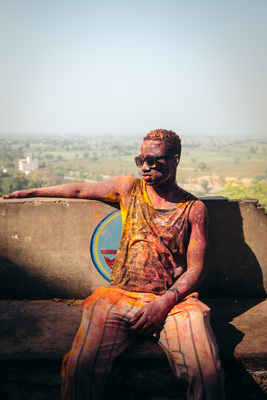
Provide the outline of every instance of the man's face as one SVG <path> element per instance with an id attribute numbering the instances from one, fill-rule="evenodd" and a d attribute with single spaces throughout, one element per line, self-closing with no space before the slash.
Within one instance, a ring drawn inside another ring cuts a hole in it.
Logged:
<path id="1" fill-rule="evenodd" d="M 144 163 L 141 169 L 142 173 L 142 177 L 148 186 L 156 186 L 162 184 L 175 177 L 176 173 L 176 168 L 177 164 L 173 156 L 165 159 L 158 159 L 153 167 L 150 167 L 146 161 Z M 141 146 L 140 154 L 144 159 L 148 156 L 154 156 L 158 157 L 163 156 L 163 157 L 168 156 L 165 143 L 162 141 L 158 141 L 148 140 L 143 142 Z"/>

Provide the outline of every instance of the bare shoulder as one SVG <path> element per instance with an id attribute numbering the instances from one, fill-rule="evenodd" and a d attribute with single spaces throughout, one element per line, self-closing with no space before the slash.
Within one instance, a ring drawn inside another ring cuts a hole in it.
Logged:
<path id="1" fill-rule="evenodd" d="M 198 199 L 194 201 L 190 210 L 189 217 L 190 222 L 193 223 L 201 223 L 199 222 L 206 224 L 208 220 L 208 216 L 207 209 L 204 203 Z"/>
<path id="2" fill-rule="evenodd" d="M 117 187 L 119 193 L 123 195 L 130 194 L 131 194 L 132 190 L 137 179 L 137 178 L 126 176 L 121 176 L 113 178 L 114 185 Z"/>
<path id="3" fill-rule="evenodd" d="M 117 191 L 119 201 L 120 203 L 121 209 L 127 208 L 131 198 L 131 194 L 137 178 L 130 177 L 126 176 L 121 176 L 113 178 L 113 183 L 116 188 L 116 193 Z"/>
<path id="4" fill-rule="evenodd" d="M 190 209 L 189 218 L 190 222 L 197 219 L 201 218 L 202 219 L 207 219 L 208 213 L 207 215 L 207 210 L 205 204 L 191 193 L 187 191 L 180 187 L 179 192 L 182 196 L 182 201 L 185 202 L 192 202 Z"/>

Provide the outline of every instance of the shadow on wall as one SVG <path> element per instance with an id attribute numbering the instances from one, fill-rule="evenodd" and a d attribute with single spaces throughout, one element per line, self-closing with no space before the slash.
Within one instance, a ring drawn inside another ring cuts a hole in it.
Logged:
<path id="1" fill-rule="evenodd" d="M 198 291 L 200 296 L 211 309 L 211 322 L 220 351 L 223 356 L 223 364 L 226 374 L 226 391 L 228 400 L 238 400 L 265 399 L 266 396 L 250 375 L 234 357 L 235 349 L 246 335 L 231 324 L 233 320 L 258 304 L 266 298 L 266 291 L 263 284 L 263 276 L 261 267 L 254 253 L 244 240 L 243 222 L 238 202 L 218 201 L 214 200 L 205 202 L 208 210 L 209 218 L 209 254 L 207 272 L 203 283 Z M 214 300 L 224 298 L 223 302 Z M 246 299 L 239 303 L 240 298 Z"/>
<path id="2" fill-rule="evenodd" d="M 244 239 L 243 227 L 243 223 L 238 202 L 231 202 L 219 200 L 205 201 L 208 210 L 209 218 L 209 248 L 208 267 L 204 282 L 199 289 L 199 293 L 202 298 L 262 298 L 266 296 L 266 292 L 263 285 L 263 276 L 261 268 L 255 255 Z"/>
<path id="3" fill-rule="evenodd" d="M 23 268 L 15 264 L 7 258 L 0 256 L 0 274 L 2 282 L 6 282 L 1 288 L 0 300 L 10 299 L 13 300 L 18 300 L 27 299 L 31 300 L 36 299 L 50 299 L 56 297 L 60 297 L 64 298 L 62 289 L 54 286 L 40 277 L 36 276 L 32 276 Z"/>

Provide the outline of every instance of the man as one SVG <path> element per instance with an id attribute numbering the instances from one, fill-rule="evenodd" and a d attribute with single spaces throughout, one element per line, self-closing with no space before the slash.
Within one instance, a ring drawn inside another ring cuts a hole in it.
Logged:
<path id="1" fill-rule="evenodd" d="M 204 204 L 178 186 L 176 182 L 176 171 L 180 160 L 181 144 L 180 137 L 171 131 L 160 129 L 151 132 L 144 138 L 139 156 L 134 159 L 142 172 L 142 179 L 127 177 L 117 177 L 109 181 L 90 184 L 82 183 L 69 184 L 52 187 L 19 191 L 3 198 L 39 196 L 58 197 L 72 197 L 120 202 L 123 222 L 122 234 L 111 276 L 111 287 L 101 287 L 83 302 L 83 315 L 81 324 L 71 349 L 64 357 L 62 368 L 62 399 L 67 400 L 94 400 L 102 398 L 107 377 L 111 369 L 113 360 L 139 336 L 152 336 L 165 351 L 176 378 L 188 381 L 188 399 L 201 400 L 215 400 L 224 399 L 224 375 L 220 365 L 216 342 L 209 323 L 209 308 L 198 300 L 198 296 L 195 290 L 202 280 L 205 270 L 207 242 L 207 213 Z"/>

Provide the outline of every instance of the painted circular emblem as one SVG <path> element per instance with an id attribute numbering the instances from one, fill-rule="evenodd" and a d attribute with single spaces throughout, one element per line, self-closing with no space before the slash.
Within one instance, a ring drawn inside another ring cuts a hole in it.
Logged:
<path id="1" fill-rule="evenodd" d="M 117 250 L 120 240 L 122 229 L 122 223 L 121 212 L 118 210 L 116 210 L 107 215 L 98 225 L 95 229 L 92 236 L 90 246 L 91 257 L 94 264 L 99 273 L 108 281 L 110 281 L 110 276 L 112 268 L 114 263 Z"/>

